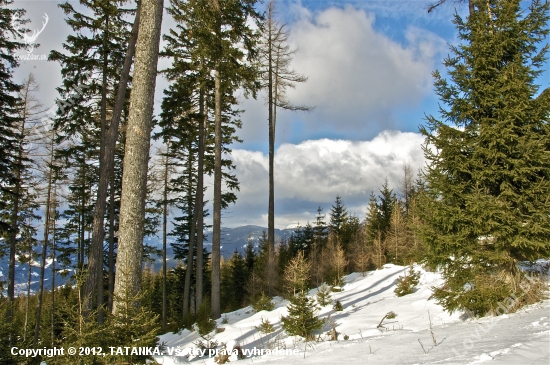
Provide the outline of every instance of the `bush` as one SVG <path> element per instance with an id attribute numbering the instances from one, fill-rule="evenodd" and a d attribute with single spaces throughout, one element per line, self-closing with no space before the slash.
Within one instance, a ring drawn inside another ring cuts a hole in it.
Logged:
<path id="1" fill-rule="evenodd" d="M 409 268 L 409 273 L 402 276 L 397 279 L 397 283 L 396 287 L 394 291 L 398 297 L 413 293 L 416 286 L 418 285 L 420 277 L 420 272 L 414 271 L 412 264 Z"/>
<path id="2" fill-rule="evenodd" d="M 262 292 L 260 296 L 252 305 L 253 308 L 255 312 L 258 312 L 264 310 L 269 311 L 273 310 L 275 306 L 270 297 L 268 296 L 263 292 Z"/>
<path id="3" fill-rule="evenodd" d="M 253 327 L 256 329 L 261 333 L 264 334 L 268 334 L 274 332 L 274 329 L 273 324 L 272 324 L 265 318 L 263 317 L 262 316 L 260 325 Z"/>
<path id="4" fill-rule="evenodd" d="M 333 306 L 333 310 L 338 311 L 343 311 L 343 307 L 340 301 L 338 300 L 336 300 L 335 304 Z"/>

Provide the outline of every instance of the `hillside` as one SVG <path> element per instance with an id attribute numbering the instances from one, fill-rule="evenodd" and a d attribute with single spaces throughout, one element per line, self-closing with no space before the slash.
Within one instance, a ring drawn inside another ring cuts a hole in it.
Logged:
<path id="1" fill-rule="evenodd" d="M 320 335 L 321 341 L 308 344 L 304 359 L 304 342 L 286 335 L 281 328 L 280 317 L 287 314 L 286 306 L 289 302 L 279 297 L 275 298 L 276 305 L 274 311 L 254 313 L 250 306 L 221 316 L 227 319 L 227 324 L 222 324 L 222 319 L 217 321 L 219 328 L 224 328 L 223 332 L 214 335 L 214 340 L 230 349 L 238 342 L 249 355 L 251 351 L 264 349 L 264 356 L 249 356 L 238 363 L 293 364 L 414 364 L 420 363 L 439 364 L 471 364 L 492 361 L 497 364 L 548 364 L 550 360 L 550 299 L 515 313 L 505 313 L 501 316 L 479 319 L 465 318 L 459 313 L 450 315 L 432 300 L 430 287 L 441 283 L 440 275 L 417 268 L 421 273 L 420 283 L 415 293 L 402 297 L 394 295 L 395 281 L 405 271 L 404 267 L 388 264 L 381 269 L 361 275 L 356 272 L 345 277 L 346 284 L 341 292 L 333 294 L 333 299 L 341 300 L 343 311 L 334 313 L 331 306 L 323 307 L 319 313 L 320 317 L 335 319 L 338 341 L 329 341 L 326 332 L 330 329 L 326 324 Z M 160 364 L 180 364 L 185 363 L 214 364 L 214 356 L 196 357 L 198 333 L 185 330 L 180 333 L 169 333 L 160 337 L 159 343 L 166 346 L 165 355 L 155 357 Z M 261 336 L 254 327 L 260 324 L 261 318 L 266 318 L 275 326 L 275 333 Z M 388 311 L 396 312 L 396 318 L 384 321 L 381 329 L 376 326 Z M 287 349 L 287 353 L 266 354 L 265 350 L 273 347 L 276 342 L 279 349 Z M 236 355 L 232 355 L 230 362 L 237 361 Z M 315 288 L 308 295 L 317 293 Z"/>

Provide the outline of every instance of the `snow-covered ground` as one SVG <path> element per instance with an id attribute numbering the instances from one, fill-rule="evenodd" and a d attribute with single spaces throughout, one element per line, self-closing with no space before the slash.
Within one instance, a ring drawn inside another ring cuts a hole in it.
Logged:
<path id="1" fill-rule="evenodd" d="M 432 293 L 430 288 L 441 283 L 440 275 L 415 267 L 422 275 L 415 293 L 398 298 L 394 293 L 396 279 L 403 274 L 406 268 L 389 264 L 380 269 L 363 275 L 356 273 L 347 276 L 342 292 L 332 294 L 333 299 L 339 299 L 343 306 L 343 311 L 335 312 L 330 305 L 322 308 L 318 315 L 334 320 L 339 334 L 337 341 L 330 341 L 327 332 L 331 327 L 327 324 L 322 330 L 319 341 L 306 344 L 297 337 L 289 337 L 282 331 L 280 317 L 287 314 L 286 308 L 288 301 L 278 298 L 273 299 L 276 304 L 274 311 L 254 313 L 251 307 L 225 314 L 218 321 L 218 328 L 224 328 L 223 332 L 214 335 L 213 339 L 230 350 L 238 343 L 249 355 L 246 359 L 238 360 L 240 364 L 262 363 L 271 364 L 475 364 L 489 361 L 493 364 L 550 364 L 550 299 L 528 307 L 516 313 L 507 313 L 506 303 L 502 303 L 499 311 L 502 316 L 479 319 L 467 319 L 459 313 L 450 315 L 429 298 Z M 159 364 L 214 364 L 214 355 L 198 356 L 196 344 L 199 337 L 197 333 L 185 330 L 178 334 L 169 333 L 161 336 L 159 343 L 165 345 L 165 356 L 154 356 Z M 261 335 L 254 327 L 259 325 L 263 317 L 274 325 L 275 332 L 267 335 Z M 383 320 L 382 328 L 376 328 L 380 321 L 389 310 L 397 314 L 396 318 Z M 279 353 L 267 353 L 268 348 L 275 349 L 278 345 Z M 237 356 L 231 355 L 230 362 L 237 362 Z M 316 288 L 308 293 L 314 297 Z M 223 318 L 227 318 L 227 324 L 222 324 Z"/>

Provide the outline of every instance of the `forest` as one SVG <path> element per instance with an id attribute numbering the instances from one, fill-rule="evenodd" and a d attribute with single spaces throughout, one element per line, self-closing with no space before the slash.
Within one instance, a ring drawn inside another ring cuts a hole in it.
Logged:
<path id="1" fill-rule="evenodd" d="M 26 11 L 9 0 L 0 0 L 0 255 L 8 259 L 7 281 L 0 283 L 0 363 L 22 363 L 9 348 L 155 346 L 159 334 L 188 328 L 207 335 L 221 315 L 250 305 L 255 311 L 269 310 L 273 296 L 290 299 L 289 316 L 280 318 L 286 331 L 309 341 L 321 322 L 312 316 L 313 299 L 306 297 L 307 289 L 318 287 L 323 296 L 341 290 L 344 275 L 380 269 L 387 263 L 406 266 L 419 263 L 428 270 L 441 272 L 446 284 L 434 288 L 433 297 L 447 310 L 485 316 L 526 282 L 524 267 L 550 254 L 550 91 L 536 84 L 547 63 L 549 5 L 545 0 L 531 0 L 527 9 L 519 0 L 468 0 L 468 16 L 453 18 L 460 44 L 451 46 L 444 65 L 448 73 L 433 72 L 434 88 L 440 103 L 439 115 L 427 115 L 420 127 L 426 164 L 419 172 L 404 163 L 399 186 L 391 187 L 387 181 L 371 193 L 365 217 L 350 213 L 338 192 L 329 211 L 319 210 L 287 239 L 275 239 L 275 142 L 278 111 L 307 112 L 317 106 L 292 103 L 287 92 L 309 79 L 292 68 L 295 50 L 289 45 L 287 25 L 278 20 L 276 2 L 271 0 L 261 12 L 257 0 L 143 0 L 139 2 L 82 0 L 77 8 L 71 1 L 59 4 L 72 31 L 63 44 L 64 52 L 50 51 L 48 61 L 60 64 L 62 79 L 55 105 L 48 109 L 39 102 L 39 85 L 32 73 L 22 81 L 12 75 L 19 63 L 16 53 L 29 47 L 22 37 Z M 240 95 L 256 98 L 261 91 L 267 96 L 265 107 L 269 167 L 268 226 L 257 246 L 250 242 L 226 260 L 220 253 L 222 212 L 237 201 L 239 186 L 230 146 L 240 140 Z M 148 355 L 97 355 L 92 353 L 78 358 L 60 356 L 47 359 L 47 363 L 145 363 Z M 545 297 L 546 284 L 542 280 L 523 292 L 516 309 Z M 16 267 L 29 266 L 27 292 L 16 296 Z M 156 116 L 154 95 L 157 73 L 169 80 Z M 177 26 L 161 35 L 164 7 Z M 39 273 L 39 290 L 30 292 L 31 264 Z M 167 268 L 167 247 L 170 238 L 177 267 Z M 146 244 L 146 237 L 161 237 L 162 248 Z M 155 273 L 150 262 L 161 256 L 163 268 Z M 166 69 L 157 68 L 162 57 L 171 61 Z M 61 274 L 67 282 L 60 287 L 54 280 Z M 433 12 L 446 1 L 442 0 L 427 9 Z M 51 282 L 45 283 L 46 270 L 51 270 Z"/>

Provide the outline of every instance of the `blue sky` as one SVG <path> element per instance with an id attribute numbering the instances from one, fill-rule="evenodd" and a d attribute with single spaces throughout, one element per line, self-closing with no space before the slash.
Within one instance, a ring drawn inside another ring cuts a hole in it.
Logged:
<path id="1" fill-rule="evenodd" d="M 416 170 L 424 165 L 421 149 L 422 137 L 417 133 L 426 113 L 437 115 L 438 101 L 433 91 L 431 72 L 437 70 L 446 74 L 441 62 L 448 54 L 448 44 L 457 44 L 457 34 L 452 21 L 455 11 L 462 15 L 466 14 L 468 6 L 450 1 L 428 15 L 426 7 L 430 0 L 380 1 L 278 0 L 278 10 L 280 22 L 287 22 L 290 46 L 297 50 L 291 67 L 310 79 L 287 93 L 293 103 L 316 106 L 311 112 L 278 112 L 275 170 L 276 224 L 278 228 L 314 220 L 318 205 L 328 212 L 337 194 L 341 195 L 350 212 L 362 219 L 365 215 L 370 191 L 377 191 L 386 177 L 391 187 L 398 190 L 404 163 Z M 233 158 L 241 185 L 237 203 L 225 211 L 223 224 L 229 227 L 247 224 L 267 225 L 267 114 L 264 95 L 260 94 L 257 100 L 241 98 L 243 128 L 237 133 L 245 142 L 233 146 Z M 34 54 L 46 54 L 53 49 L 62 50 L 62 45 L 69 31 L 56 1 L 16 1 L 15 5 L 26 9 L 31 28 L 40 28 L 43 14 L 48 13 L 49 21 L 37 40 L 42 46 L 34 50 Z M 59 65 L 44 61 L 26 61 L 14 74 L 21 81 L 30 71 L 34 73 L 41 86 L 40 98 L 45 106 L 51 105 L 56 97 L 55 87 L 60 84 Z M 158 114 L 163 89 L 169 84 L 159 76 L 155 98 L 155 109 Z M 163 33 L 175 24 L 166 12 L 163 21 Z M 546 88 L 550 82 L 548 67 L 539 82 Z M 170 60 L 160 60 L 159 69 L 169 65 Z"/>

